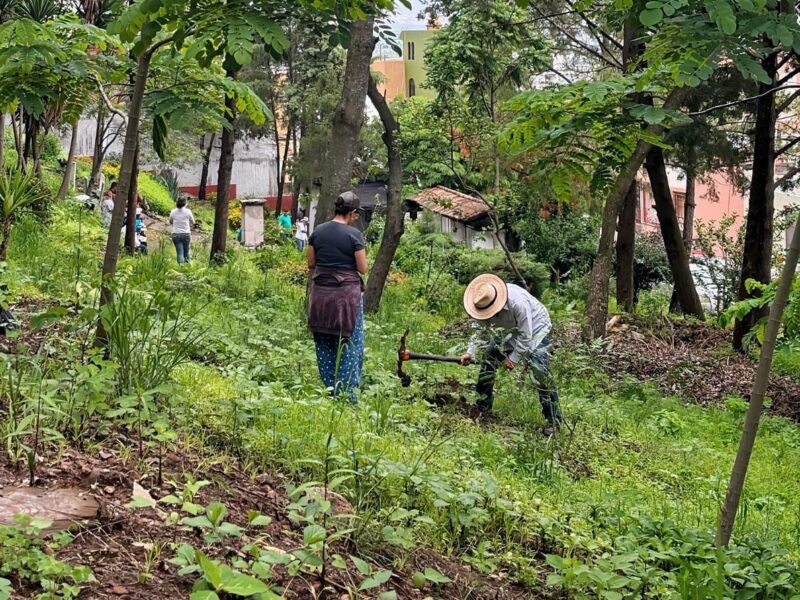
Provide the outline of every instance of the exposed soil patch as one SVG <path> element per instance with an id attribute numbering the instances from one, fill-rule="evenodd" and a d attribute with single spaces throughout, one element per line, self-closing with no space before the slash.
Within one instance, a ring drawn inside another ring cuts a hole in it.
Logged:
<path id="1" fill-rule="evenodd" d="M 592 350 L 595 363 L 614 380 L 619 381 L 625 376 L 632 376 L 640 380 L 654 383 L 666 394 L 676 394 L 684 398 L 691 398 L 703 405 L 722 404 L 728 396 L 738 396 L 749 400 L 756 364 L 750 357 L 735 353 L 730 348 L 730 332 L 701 323 L 664 319 L 650 321 L 634 316 L 624 316 L 608 331 L 608 342 L 602 349 Z M 776 375 L 770 378 L 767 394 L 773 401 L 771 409 L 773 413 L 800 421 L 800 382 L 790 377 Z M 558 327 L 554 340 L 555 346 L 573 346 L 580 343 L 580 332 L 578 326 Z"/>
<path id="2" fill-rule="evenodd" d="M 255 541 L 278 552 L 289 552 L 303 546 L 303 525 L 289 520 L 289 499 L 283 491 L 283 481 L 266 474 L 254 477 L 236 468 L 234 460 L 203 461 L 180 452 L 170 452 L 163 457 L 163 483 L 160 487 L 155 480 L 158 470 L 154 460 L 137 460 L 136 453 L 122 447 L 126 440 L 120 440 L 114 451 L 107 445 L 91 456 L 70 448 L 54 463 L 43 465 L 38 469 L 37 486 L 41 490 L 70 486 L 94 498 L 101 507 L 97 518 L 75 529 L 75 541 L 58 551 L 58 558 L 90 567 L 97 581 L 83 590 L 81 599 L 139 599 L 188 598 L 196 575 L 178 576 L 178 567 L 168 561 L 176 555 L 172 546 L 186 542 L 215 558 L 245 556 L 244 546 Z M 523 587 L 511 582 L 508 572 L 484 576 L 460 560 L 436 554 L 423 548 L 413 551 L 400 568 L 393 567 L 392 556 L 379 554 L 370 561 L 374 570 L 387 569 L 394 573 L 389 583 L 376 591 L 393 588 L 399 598 L 420 599 L 430 596 L 481 599 L 520 599 L 533 597 Z M 247 527 L 249 510 L 256 510 L 272 519 L 270 524 L 257 530 L 250 529 L 240 538 L 230 537 L 217 544 L 206 543 L 199 531 L 176 524 L 165 524 L 166 512 L 128 508 L 135 484 L 156 499 L 176 492 L 173 482 L 184 483 L 188 478 L 213 482 L 198 492 L 193 501 L 204 506 L 215 501 L 222 502 L 229 511 L 225 520 L 243 527 Z M 356 589 L 364 577 L 349 563 L 349 570 L 329 568 L 327 574 L 328 592 L 323 594 L 318 575 L 307 572 L 291 577 L 283 565 L 273 566 L 271 584 L 285 588 L 284 599 L 347 597 L 347 588 Z M 413 585 L 412 573 L 430 567 L 435 568 L 453 581 L 436 589 L 417 590 Z M 24 485 L 28 475 L 25 468 L 16 469 L 0 464 L 0 487 Z M 345 542 L 335 542 L 329 550 L 328 556 L 356 554 L 355 549 Z M 30 587 L 19 590 L 15 598 L 34 598 L 42 590 Z M 334 498 L 338 512 L 350 505 L 346 500 Z"/>
<path id="3" fill-rule="evenodd" d="M 35 354 L 48 335 L 49 330 L 57 325 L 50 325 L 36 329 L 31 329 L 31 318 L 37 314 L 46 311 L 53 303 L 42 299 L 19 298 L 12 303 L 10 310 L 15 320 L 15 327 L 7 329 L 6 335 L 0 335 L 0 353 L 13 354 L 20 350 L 26 354 Z"/>

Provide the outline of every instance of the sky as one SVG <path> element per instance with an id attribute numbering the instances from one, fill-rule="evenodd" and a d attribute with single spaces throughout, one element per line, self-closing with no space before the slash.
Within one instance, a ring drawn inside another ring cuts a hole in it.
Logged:
<path id="1" fill-rule="evenodd" d="M 411 0 L 411 8 L 407 8 L 399 2 L 395 3 L 397 7 L 395 17 L 393 18 L 394 28 L 398 32 L 404 29 L 425 29 L 425 21 L 420 21 L 417 17 L 426 3 L 422 0 Z"/>

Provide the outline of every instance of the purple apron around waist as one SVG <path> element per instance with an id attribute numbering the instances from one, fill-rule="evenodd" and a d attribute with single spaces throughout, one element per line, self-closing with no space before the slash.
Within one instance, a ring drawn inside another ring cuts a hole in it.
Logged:
<path id="1" fill-rule="evenodd" d="M 348 338 L 352 335 L 361 305 L 362 281 L 357 273 L 345 270 L 322 267 L 317 267 L 314 272 L 309 296 L 308 325 L 310 330 L 315 333 L 329 334 Z"/>

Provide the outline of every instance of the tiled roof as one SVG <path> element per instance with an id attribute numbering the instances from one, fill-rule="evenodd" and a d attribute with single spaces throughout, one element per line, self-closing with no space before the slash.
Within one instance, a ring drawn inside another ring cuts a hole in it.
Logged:
<path id="1" fill-rule="evenodd" d="M 467 222 L 486 215 L 489 211 L 487 205 L 480 199 L 443 186 L 436 186 L 419 191 L 409 199 L 432 211 L 458 221 Z"/>

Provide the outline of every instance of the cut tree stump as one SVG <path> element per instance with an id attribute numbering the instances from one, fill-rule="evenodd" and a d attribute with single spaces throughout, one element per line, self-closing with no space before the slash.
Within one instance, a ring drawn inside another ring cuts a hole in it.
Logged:
<path id="1" fill-rule="evenodd" d="M 11 525 L 15 524 L 14 515 L 23 514 L 36 519 L 46 520 L 53 524 L 42 532 L 49 533 L 66 529 L 75 524 L 96 519 L 99 509 L 99 505 L 96 499 L 83 490 L 75 488 L 65 488 L 45 489 L 20 486 L 0 488 L 0 523 Z"/>

